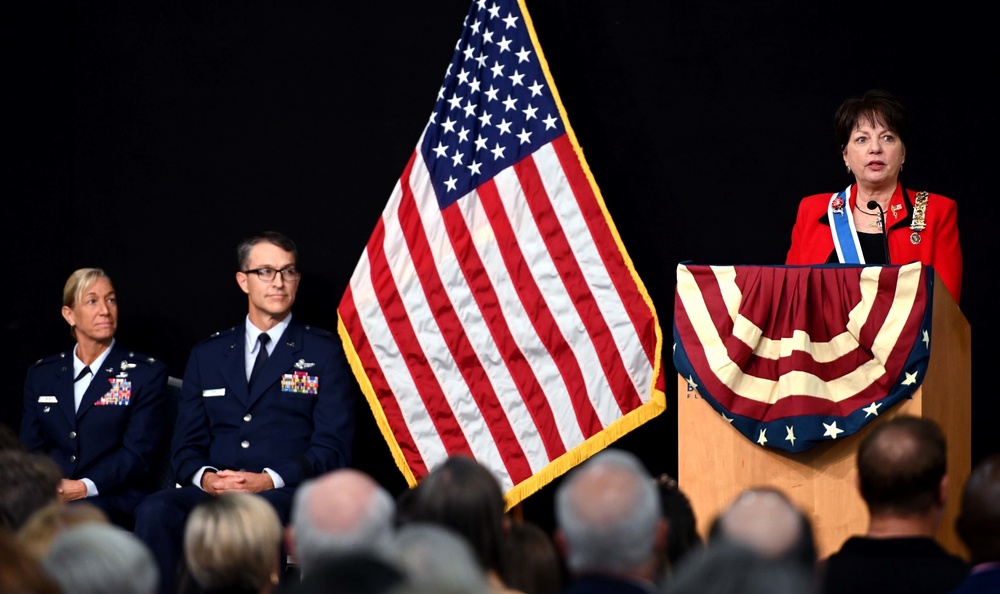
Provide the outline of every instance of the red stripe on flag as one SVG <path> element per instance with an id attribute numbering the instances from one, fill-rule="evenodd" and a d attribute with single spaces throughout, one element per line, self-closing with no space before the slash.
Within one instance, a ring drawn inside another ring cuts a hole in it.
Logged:
<path id="1" fill-rule="evenodd" d="M 392 276 L 384 250 L 385 222 L 380 218 L 374 231 L 367 250 L 376 297 L 386 319 L 387 325 L 410 373 L 419 395 L 436 430 L 448 454 L 469 453 L 471 449 L 462 430 L 418 341 Z M 403 179 L 408 178 L 409 165 Z"/>
<path id="2" fill-rule="evenodd" d="M 545 189 L 533 158 L 526 158 L 513 166 L 524 192 L 525 197 L 551 258 L 580 317 L 595 347 L 606 377 L 621 411 L 625 414 L 639 407 L 642 403 L 623 362 L 615 341 L 574 255 Z"/>
<path id="3" fill-rule="evenodd" d="M 491 334 L 501 353 L 509 353 L 519 350 L 505 321 L 502 316 L 498 298 L 457 204 L 453 204 L 441 211 L 442 219 L 458 263 L 485 322 L 489 326 Z M 473 389 L 473 395 L 479 406 L 500 452 L 512 481 L 515 485 L 533 475 L 530 466 L 507 417 L 495 394 L 485 394 Z"/>
<path id="4" fill-rule="evenodd" d="M 385 378 L 384 373 L 375 356 L 357 313 L 351 288 L 348 286 L 339 306 L 338 312 L 349 335 L 357 355 L 371 384 L 380 407 L 389 425 L 392 429 L 393 435 L 408 465 L 415 476 L 424 476 L 427 472 L 427 466 L 406 424 L 404 417 L 397 401 Z"/>
<path id="5" fill-rule="evenodd" d="M 564 134 L 551 143 L 593 238 L 595 246 L 631 320 L 636 333 L 639 338 L 651 366 L 655 364 L 657 338 L 656 333 L 656 321 L 639 290 L 636 279 L 632 276 L 607 219 L 608 215 L 604 212 L 590 183 L 580 165 L 580 161 L 572 145 L 568 136 Z"/>
<path id="6" fill-rule="evenodd" d="M 437 271 L 436 261 L 429 245 L 412 190 L 408 185 L 404 185 L 399 217 L 404 236 L 430 311 L 433 315 L 443 339 L 456 363 L 456 369 L 460 372 L 488 427 L 492 436 L 503 456 L 508 472 L 513 476 L 526 465 L 525 456 L 502 407 L 488 375 L 483 368 L 480 358 L 464 329 Z M 522 463 L 512 462 L 520 459 Z"/>
<path id="7" fill-rule="evenodd" d="M 556 365 L 565 384 L 579 426 L 584 436 L 589 437 L 604 428 L 587 394 L 587 387 L 578 361 L 556 322 L 552 313 L 527 264 L 503 205 L 494 181 L 491 180 L 477 188 L 483 209 L 489 220 L 507 271 L 532 324 L 537 334 Z M 566 451 L 559 435 L 549 403 L 521 351 L 517 349 L 509 354 L 505 353 L 505 359 L 537 425 L 551 461 Z M 509 338 L 505 337 L 497 343 L 507 343 Z"/>

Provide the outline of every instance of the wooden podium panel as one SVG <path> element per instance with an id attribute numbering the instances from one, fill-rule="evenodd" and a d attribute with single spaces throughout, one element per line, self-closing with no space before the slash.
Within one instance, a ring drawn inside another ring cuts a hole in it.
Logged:
<path id="1" fill-rule="evenodd" d="M 932 419 L 940 424 L 947 440 L 949 489 L 948 504 L 937 534 L 939 542 L 951 552 L 968 557 L 953 528 L 962 490 L 971 469 L 971 327 L 939 278 L 935 277 L 933 300 L 931 353 L 924 381 L 913 397 L 880 414 L 880 418 L 853 435 L 816 446 L 804 452 L 794 454 L 762 447 L 743 436 L 694 391 L 689 390 L 685 378 L 678 376 L 678 479 L 680 487 L 690 499 L 697 519 L 699 533 L 705 538 L 712 521 L 743 489 L 768 485 L 782 490 L 812 518 L 818 553 L 822 558 L 836 551 L 848 537 L 867 532 L 868 514 L 856 486 L 855 456 L 860 442 L 877 424 L 897 414 L 908 414 Z"/>

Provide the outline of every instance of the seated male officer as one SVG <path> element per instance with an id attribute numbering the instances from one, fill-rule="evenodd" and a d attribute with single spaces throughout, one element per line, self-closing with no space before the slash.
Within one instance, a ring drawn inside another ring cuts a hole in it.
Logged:
<path id="1" fill-rule="evenodd" d="M 137 510 L 136 534 L 151 547 L 161 570 L 161 594 L 174 593 L 186 518 L 195 505 L 211 496 L 236 491 L 257 493 L 273 505 L 283 523 L 287 525 L 295 488 L 306 479 L 349 464 L 353 434 L 353 380 L 338 336 L 304 324 L 290 314 L 300 281 L 295 243 L 280 233 L 267 232 L 246 239 L 238 247 L 237 282 L 248 298 L 248 314 L 244 323 L 210 337 L 193 348 L 185 372 L 173 444 L 172 463 L 180 488 L 161 491 L 148 497 Z"/>

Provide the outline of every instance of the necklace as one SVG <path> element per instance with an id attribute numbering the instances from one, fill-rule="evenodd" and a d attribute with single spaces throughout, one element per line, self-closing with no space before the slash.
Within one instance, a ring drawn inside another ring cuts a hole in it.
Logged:
<path id="1" fill-rule="evenodd" d="M 875 228 L 881 230 L 882 226 L 881 218 L 877 218 L 874 220 L 869 222 L 864 226 L 867 228 Z M 859 205 L 855 204 L 855 208 L 859 213 L 870 216 L 875 217 L 879 217 L 879 212 L 870 212 L 862 209 Z"/>

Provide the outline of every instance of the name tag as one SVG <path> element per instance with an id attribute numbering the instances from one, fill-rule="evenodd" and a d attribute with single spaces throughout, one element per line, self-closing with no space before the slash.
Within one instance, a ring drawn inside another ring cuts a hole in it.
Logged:
<path id="1" fill-rule="evenodd" d="M 48 404 L 57 403 L 58 401 L 56 397 L 49 395 L 44 396 L 39 396 L 38 403 L 44 403 Z"/>
<path id="2" fill-rule="evenodd" d="M 213 389 L 203 390 L 203 397 L 217 397 L 225 395 L 225 388 L 219 388 L 217 389 Z"/>

